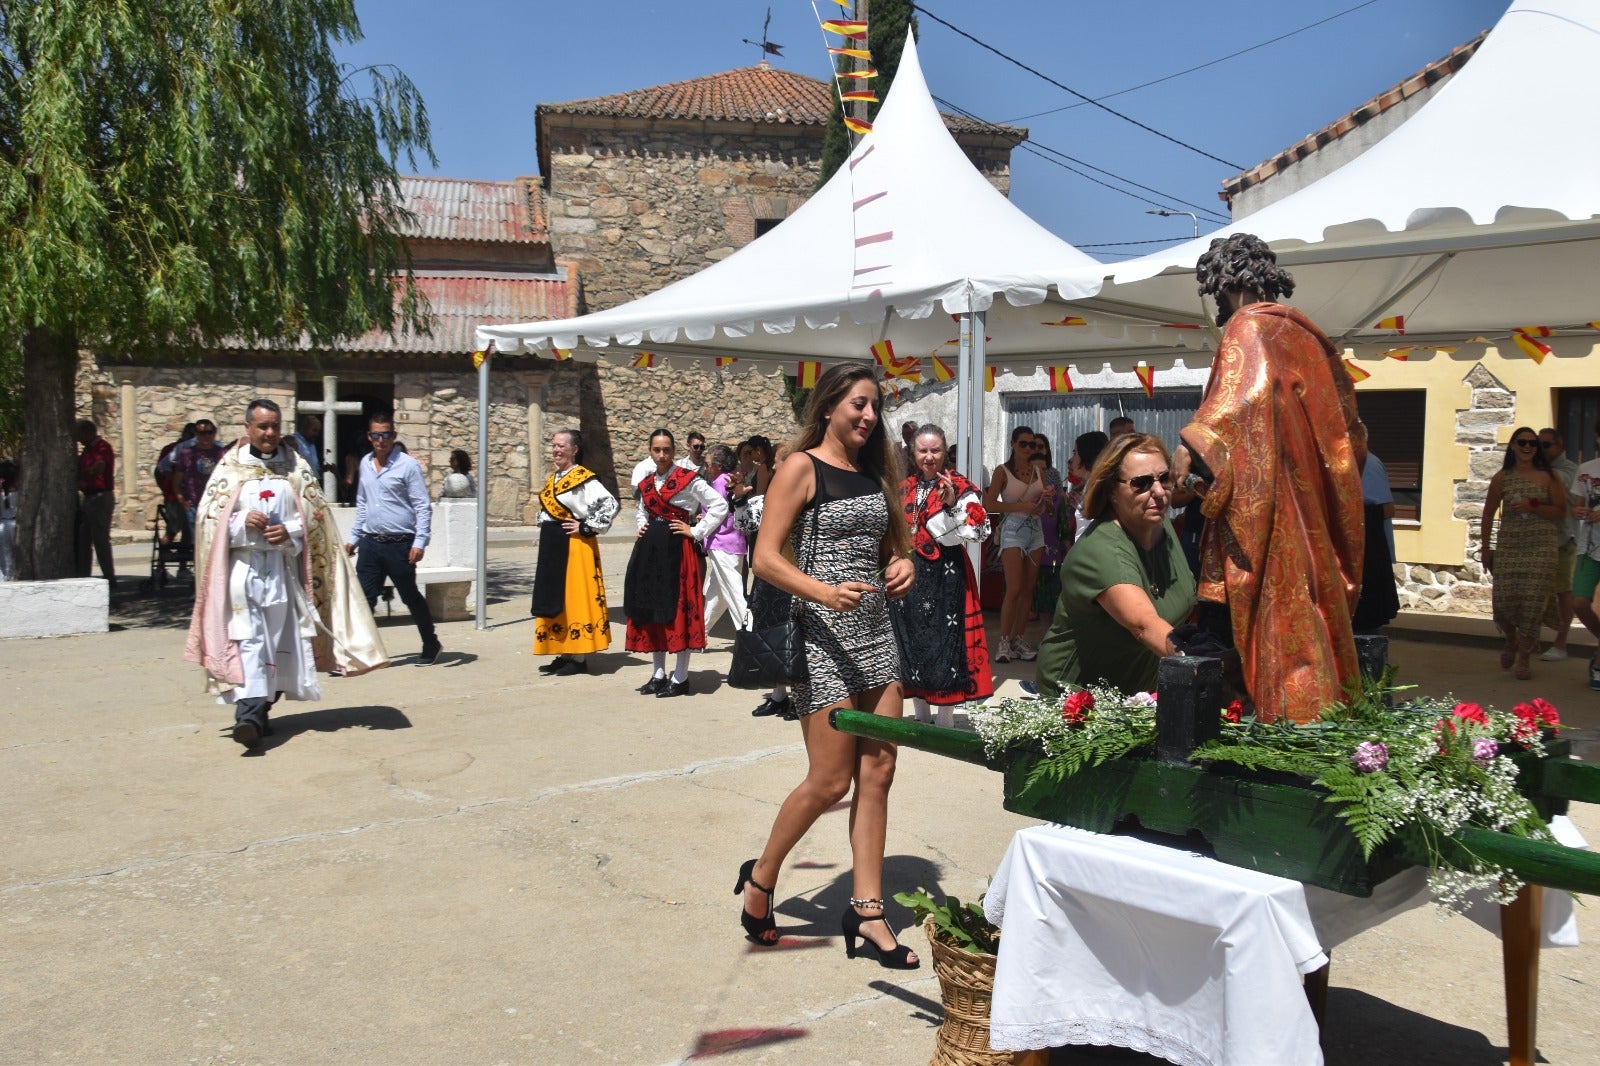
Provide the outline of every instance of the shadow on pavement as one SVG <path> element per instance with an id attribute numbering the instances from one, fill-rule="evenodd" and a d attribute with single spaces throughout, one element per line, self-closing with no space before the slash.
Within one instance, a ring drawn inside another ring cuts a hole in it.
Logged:
<path id="1" fill-rule="evenodd" d="M 306 732 L 334 732 L 349 728 L 362 728 L 387 730 L 411 728 L 412 724 L 403 712 L 392 706 L 360 706 L 310 711 L 270 716 L 271 734 L 263 738 L 257 747 L 243 751 L 243 756 L 259 757 Z"/>

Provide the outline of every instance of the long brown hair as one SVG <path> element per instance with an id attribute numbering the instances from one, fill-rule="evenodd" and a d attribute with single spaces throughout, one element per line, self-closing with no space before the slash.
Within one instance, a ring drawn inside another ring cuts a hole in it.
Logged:
<path id="1" fill-rule="evenodd" d="M 875 400 L 878 418 L 856 458 L 860 472 L 878 482 L 888 505 L 889 520 L 885 541 L 892 555 L 903 555 L 910 549 L 910 539 L 900 497 L 901 474 L 898 461 L 886 432 L 883 418 L 881 390 Z M 836 364 L 824 372 L 807 400 L 798 433 L 790 442 L 789 452 L 806 451 L 819 445 L 826 435 L 827 416 L 860 381 L 869 381 L 878 389 L 876 375 L 871 367 L 861 364 Z"/>

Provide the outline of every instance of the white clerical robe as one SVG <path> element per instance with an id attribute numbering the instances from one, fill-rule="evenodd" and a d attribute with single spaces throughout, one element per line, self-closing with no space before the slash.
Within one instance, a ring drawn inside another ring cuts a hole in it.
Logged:
<path id="1" fill-rule="evenodd" d="M 305 549 L 305 529 L 291 484 L 263 469 L 263 475 L 243 484 L 228 520 L 230 556 L 228 637 L 238 642 L 244 683 L 223 699 L 230 703 L 249 698 L 273 699 L 279 691 L 292 700 L 316 700 L 322 698 L 311 645 L 316 626 L 300 582 L 298 557 Z M 265 515 L 268 525 L 283 525 L 289 538 L 281 544 L 270 544 L 262 531 L 247 527 L 246 518 L 251 511 Z"/>

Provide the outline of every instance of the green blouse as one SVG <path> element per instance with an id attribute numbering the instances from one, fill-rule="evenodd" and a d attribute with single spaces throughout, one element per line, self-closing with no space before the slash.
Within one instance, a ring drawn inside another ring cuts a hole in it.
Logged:
<path id="1" fill-rule="evenodd" d="M 1163 536 L 1149 552 L 1141 550 L 1113 520 L 1098 521 L 1069 551 L 1061 567 L 1062 590 L 1052 623 L 1038 650 L 1037 681 L 1041 699 L 1054 703 L 1066 693 L 1093 684 L 1108 685 L 1128 694 L 1155 688 L 1159 658 L 1106 612 L 1096 599 L 1113 585 L 1128 584 L 1141 588 L 1151 598 L 1160 617 L 1173 626 L 1187 621 L 1196 603 L 1196 584 L 1170 521 L 1163 521 Z"/>

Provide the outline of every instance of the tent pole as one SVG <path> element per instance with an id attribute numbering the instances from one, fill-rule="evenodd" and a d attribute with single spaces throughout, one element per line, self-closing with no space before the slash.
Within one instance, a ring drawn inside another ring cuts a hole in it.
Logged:
<path id="1" fill-rule="evenodd" d="M 975 486 L 984 487 L 983 426 L 985 391 L 985 342 L 986 312 L 967 311 L 961 314 L 958 358 L 957 391 L 957 438 L 960 458 L 959 469 Z M 981 574 L 981 547 L 975 544 L 968 544 L 967 549 L 975 574 Z"/>
<path id="2" fill-rule="evenodd" d="M 478 430 L 476 500 L 477 504 L 475 630 L 486 630 L 487 526 L 488 439 L 489 370 L 494 348 L 492 342 L 485 351 L 477 369 L 478 387 Z"/>

